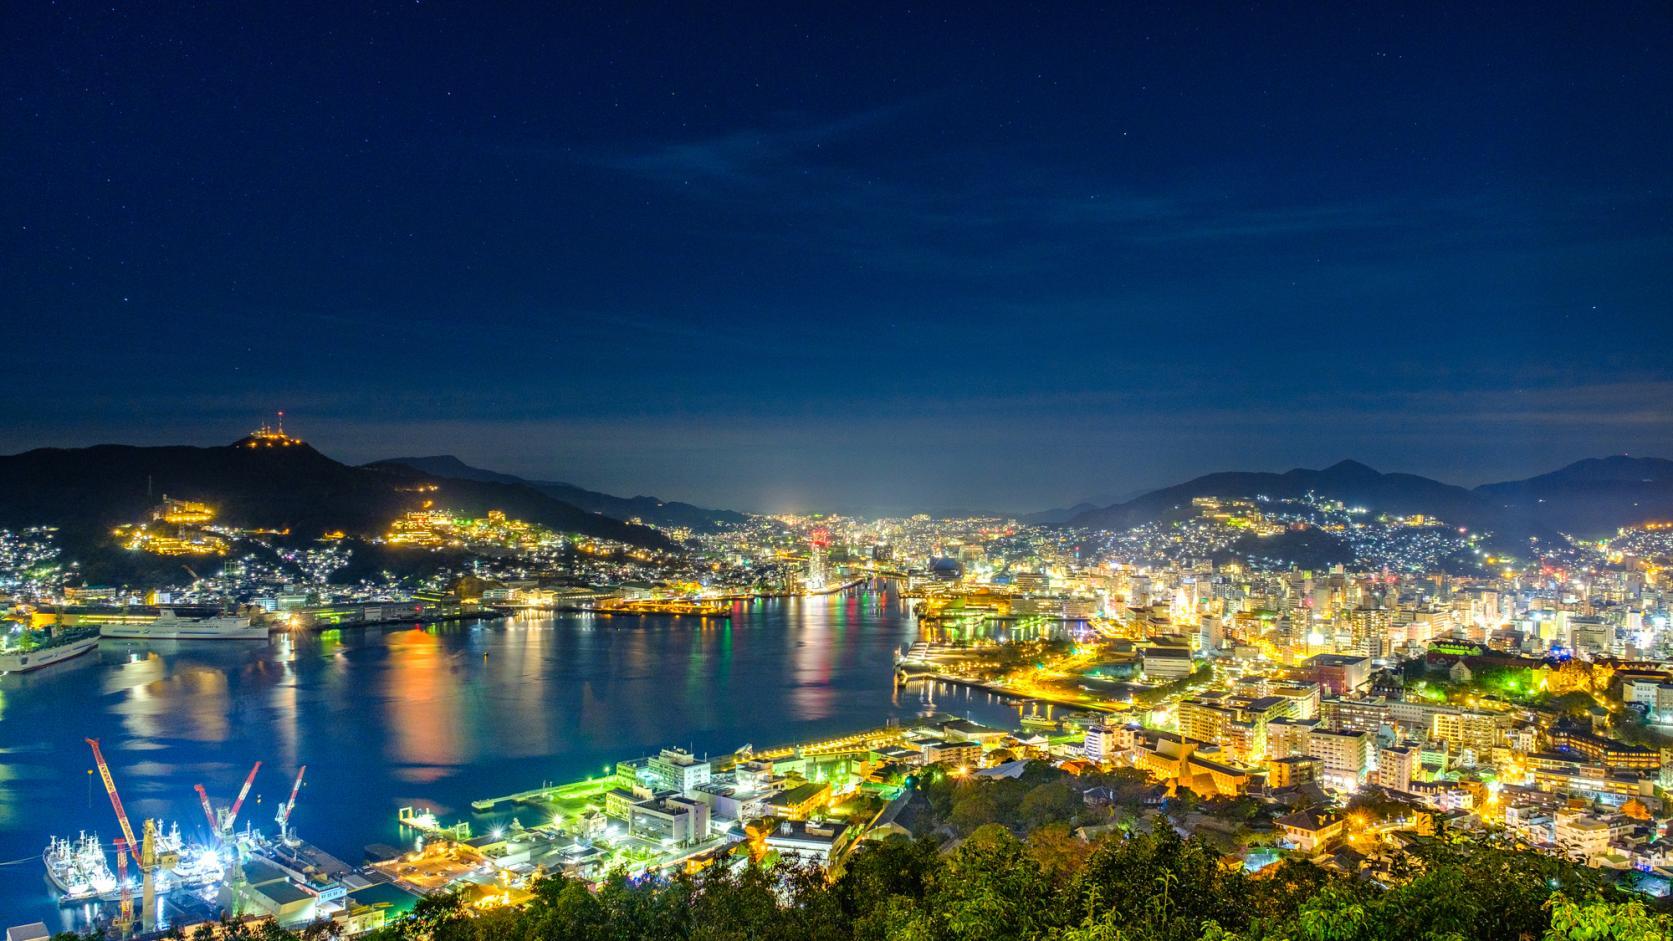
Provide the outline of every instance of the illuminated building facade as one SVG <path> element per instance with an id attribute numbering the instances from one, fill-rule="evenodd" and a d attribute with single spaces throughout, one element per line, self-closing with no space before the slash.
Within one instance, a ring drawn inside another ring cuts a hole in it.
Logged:
<path id="1" fill-rule="evenodd" d="M 824 527 L 817 527 L 811 531 L 809 539 L 809 553 L 806 586 L 811 591 L 824 591 L 829 584 L 829 549 L 831 542 L 830 531 Z"/>
<path id="2" fill-rule="evenodd" d="M 1321 759 L 1321 781 L 1327 786 L 1346 791 L 1353 791 L 1366 781 L 1371 770 L 1375 736 L 1370 732 L 1338 731 L 1315 729 L 1308 736 L 1308 753 Z"/>
<path id="3" fill-rule="evenodd" d="M 162 504 L 152 511 L 151 519 L 147 523 L 119 525 L 113 532 L 125 549 L 169 556 L 202 555 L 226 555 L 231 545 L 225 534 L 207 529 L 215 517 L 215 510 L 206 503 L 173 499 L 164 495 Z"/>

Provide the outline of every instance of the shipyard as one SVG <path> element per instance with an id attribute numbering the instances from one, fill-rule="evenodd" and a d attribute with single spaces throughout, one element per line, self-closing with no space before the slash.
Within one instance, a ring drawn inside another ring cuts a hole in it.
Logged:
<path id="1" fill-rule="evenodd" d="M 617 762 L 610 773 L 474 800 L 469 815 L 448 821 L 421 807 L 403 806 L 395 816 L 403 844 L 368 844 L 351 865 L 299 837 L 307 802 L 331 797 L 304 793 L 307 765 L 299 766 L 268 827 L 242 815 L 263 763 L 256 762 L 231 800 L 216 804 L 203 784 L 193 785 L 204 819 L 186 828 L 157 819 L 130 820 L 116 778 L 96 739 L 86 740 L 111 807 L 118 837 L 102 842 L 96 826 L 71 837 L 51 837 L 40 859 L 62 906 L 80 909 L 125 938 L 154 936 L 227 919 L 271 919 L 284 927 L 303 927 L 326 920 L 348 935 L 374 930 L 408 912 L 425 894 L 462 894 L 472 907 L 486 908 L 525 903 L 538 879 L 555 873 L 596 884 L 620 872 L 635 878 L 778 859 L 835 871 L 859 843 L 901 830 L 893 822 L 912 795 L 910 777 L 925 765 L 951 760 L 972 763 L 987 749 L 1008 746 L 1044 757 L 1047 743 L 1036 735 L 1023 739 L 944 714 L 931 714 L 909 725 L 896 724 L 811 742 L 701 757 L 677 746 Z"/>

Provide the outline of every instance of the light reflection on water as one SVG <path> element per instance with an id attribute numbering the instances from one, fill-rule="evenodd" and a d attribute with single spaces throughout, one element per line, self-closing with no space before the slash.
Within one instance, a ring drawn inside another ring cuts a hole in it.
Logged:
<path id="1" fill-rule="evenodd" d="M 367 843 L 401 841 L 394 811 L 407 803 L 434 807 L 445 817 L 469 813 L 469 801 L 599 771 L 608 764 L 672 743 L 721 754 L 748 742 L 760 747 L 879 725 L 890 715 L 909 716 L 928 706 L 925 689 L 894 690 L 891 655 L 917 639 L 916 627 L 892 586 L 824 597 L 737 604 L 732 620 L 564 616 L 413 627 L 352 629 L 245 642 L 104 642 L 97 652 L 43 671 L 0 680 L 0 864 L 0 898 L 0 910 L 17 922 L 44 918 L 51 927 L 74 927 L 74 915 L 52 905 L 38 857 L 49 836 L 96 830 L 107 842 L 117 828 L 102 788 L 86 774 L 92 763 L 84 737 L 99 737 L 131 814 L 159 816 L 200 837 L 203 818 L 191 786 L 202 782 L 217 806 L 230 802 L 254 760 L 264 762 L 243 817 L 267 830 L 300 762 L 310 766 L 293 822 L 304 837 L 352 862 Z M 938 708 L 998 723 L 1016 713 L 986 695 L 944 687 L 932 696 Z"/>

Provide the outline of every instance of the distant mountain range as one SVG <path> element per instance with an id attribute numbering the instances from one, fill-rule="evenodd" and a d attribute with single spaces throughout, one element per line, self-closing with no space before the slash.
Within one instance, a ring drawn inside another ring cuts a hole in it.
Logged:
<path id="1" fill-rule="evenodd" d="M 1522 480 L 1482 485 L 1475 490 L 1506 510 L 1522 514 L 1542 524 L 1577 535 L 1598 536 L 1610 534 L 1621 527 L 1649 521 L 1673 519 L 1673 460 L 1622 455 L 1582 460 L 1553 472 Z"/>
<path id="2" fill-rule="evenodd" d="M 1024 515 L 1019 518 L 1021 522 L 1035 525 L 1052 526 L 1070 523 L 1078 518 L 1099 511 L 1100 507 L 1088 500 L 1069 507 L 1054 508 Z"/>
<path id="3" fill-rule="evenodd" d="M 1035 525 L 1060 525 L 1068 522 L 1081 515 L 1106 506 L 1127 502 L 1150 492 L 1150 488 L 1140 488 L 1105 496 L 1094 496 L 1088 497 L 1071 506 L 1054 508 L 1031 513 L 1018 517 L 1019 521 Z"/>
<path id="4" fill-rule="evenodd" d="M 59 525 L 66 548 L 107 541 L 112 526 L 146 519 L 164 496 L 208 502 L 217 509 L 218 521 L 238 527 L 288 529 L 308 539 L 334 529 L 362 537 L 384 533 L 397 515 L 420 506 L 424 499 L 471 516 L 492 510 L 553 528 L 650 548 L 669 548 L 670 541 L 656 530 L 598 514 L 520 482 L 449 477 L 400 466 L 355 467 L 333 460 L 306 444 L 272 447 L 248 438 L 223 447 L 142 447 L 107 445 L 75 449 L 40 449 L 0 458 L 0 526 L 18 528 L 36 525 Z M 421 484 L 436 484 L 436 493 L 420 493 Z"/>
<path id="5" fill-rule="evenodd" d="M 1383 473 L 1350 459 L 1320 470 L 1298 468 L 1283 473 L 1226 472 L 1207 475 L 1106 507 L 1049 511 L 1030 518 L 1045 524 L 1052 515 L 1075 527 L 1118 530 L 1186 513 L 1194 497 L 1249 498 L 1260 496 L 1295 499 L 1311 493 L 1377 512 L 1401 515 L 1424 514 L 1476 531 L 1491 531 L 1501 548 L 1527 548 L 1529 538 L 1555 542 L 1564 533 L 1580 536 L 1606 536 L 1620 527 L 1657 519 L 1673 519 L 1673 461 L 1650 458 L 1615 457 L 1580 461 L 1558 471 L 1525 480 L 1491 484 L 1470 489 L 1411 474 Z"/>
<path id="6" fill-rule="evenodd" d="M 1072 525 L 1091 528 L 1122 529 L 1161 519 L 1174 512 L 1188 510 L 1194 497 L 1249 498 L 1260 496 L 1295 499 L 1311 493 L 1378 512 L 1431 515 L 1452 524 L 1478 530 L 1491 530 L 1498 538 L 1525 551 L 1529 537 L 1556 540 L 1557 532 L 1530 523 L 1524 516 L 1507 512 L 1473 491 L 1411 474 L 1381 473 L 1361 463 L 1347 459 L 1322 470 L 1294 469 L 1283 473 L 1227 472 L 1212 474 L 1152 492 L 1128 502 L 1084 513 L 1071 520 Z"/>
<path id="7" fill-rule="evenodd" d="M 666 501 L 650 496 L 621 497 L 585 489 L 569 483 L 530 480 L 469 465 L 453 455 L 437 455 L 425 457 L 405 457 L 388 459 L 368 464 L 368 468 L 406 468 L 423 474 L 455 479 L 485 481 L 526 486 L 549 496 L 589 511 L 624 520 L 638 519 L 657 526 L 686 528 L 711 532 L 716 526 L 746 522 L 749 516 L 734 511 L 705 508 L 686 503 Z"/>

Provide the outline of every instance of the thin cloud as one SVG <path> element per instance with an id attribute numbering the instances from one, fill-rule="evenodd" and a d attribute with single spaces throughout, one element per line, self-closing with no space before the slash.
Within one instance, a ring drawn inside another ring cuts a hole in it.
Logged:
<path id="1" fill-rule="evenodd" d="M 593 160 L 603 166 L 664 183 L 705 182 L 768 183 L 777 177 L 780 165 L 851 135 L 881 127 L 918 107 L 922 98 L 861 111 L 833 119 L 767 128 L 743 130 L 699 139 L 660 144 L 640 152 L 597 155 Z"/>
<path id="2" fill-rule="evenodd" d="M 1281 206 L 1262 205 L 1261 194 L 1230 188 L 1224 180 L 1172 186 L 1165 192 L 1147 192 L 1121 180 L 1070 175 L 1017 151 L 1009 154 L 1018 171 L 978 185 L 957 170 L 973 156 L 949 150 L 900 160 L 892 177 L 847 161 L 847 145 L 905 119 L 924 105 L 921 98 L 829 119 L 742 130 L 584 158 L 595 165 L 677 193 L 690 200 L 726 206 L 709 237 L 802 244 L 813 254 L 844 254 L 879 270 L 990 278 L 1084 264 L 1089 251 L 1145 253 L 1186 243 L 1282 245 L 1286 241 L 1344 238 L 1382 240 L 1408 231 L 1441 232 L 1502 247 L 1519 232 L 1538 231 L 1551 220 L 1530 219 L 1515 205 L 1480 193 L 1361 198 Z"/>

